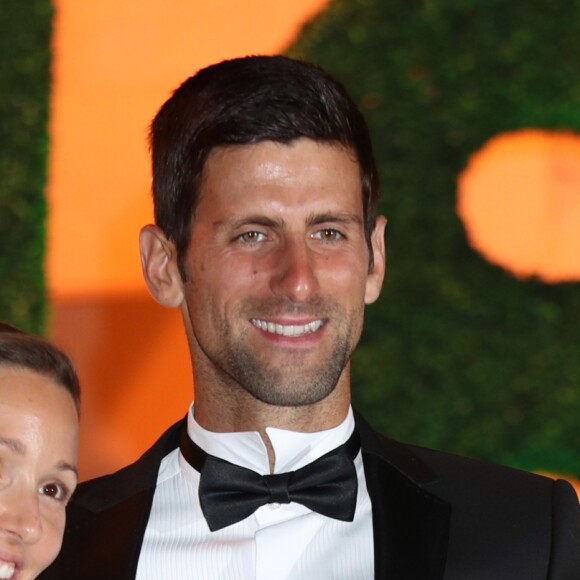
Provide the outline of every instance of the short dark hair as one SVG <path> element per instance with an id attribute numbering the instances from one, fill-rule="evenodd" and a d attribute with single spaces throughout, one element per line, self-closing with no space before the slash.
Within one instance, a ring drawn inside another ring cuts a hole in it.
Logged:
<path id="1" fill-rule="evenodd" d="M 152 160 L 154 210 L 156 224 L 175 245 L 181 274 L 184 279 L 183 260 L 189 241 L 204 166 L 210 152 L 217 147 L 250 144 L 266 141 L 289 143 L 300 138 L 341 145 L 353 151 L 360 168 L 363 203 L 365 237 L 369 247 L 371 264 L 373 259 L 371 236 L 374 229 L 379 191 L 379 179 L 367 125 L 356 105 L 342 85 L 316 65 L 280 56 L 249 56 L 225 61 L 206 67 L 185 81 L 162 106 L 151 124 L 150 141 Z"/>
<path id="2" fill-rule="evenodd" d="M 73 365 L 67 355 L 47 341 L 37 336 L 26 333 L 10 325 L 0 322 L 0 365 L 12 366 L 16 368 L 29 370 L 52 379 L 70 394 L 78 413 L 80 414 L 80 388 L 78 376 Z"/>

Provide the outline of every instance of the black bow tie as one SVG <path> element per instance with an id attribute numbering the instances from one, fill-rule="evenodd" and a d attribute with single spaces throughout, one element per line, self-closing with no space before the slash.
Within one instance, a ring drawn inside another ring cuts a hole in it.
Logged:
<path id="1" fill-rule="evenodd" d="M 353 461 L 360 448 L 360 440 L 356 428 L 347 442 L 298 470 L 280 474 L 261 475 L 251 470 L 207 454 L 190 439 L 184 425 L 180 439 L 180 451 L 190 465 L 200 472 L 199 497 L 202 510 L 211 531 L 215 531 L 242 520 L 252 514 L 261 506 L 270 503 L 284 503 L 297 502 L 320 514 L 343 521 L 352 521 L 354 517 L 358 484 L 356 471 Z"/>

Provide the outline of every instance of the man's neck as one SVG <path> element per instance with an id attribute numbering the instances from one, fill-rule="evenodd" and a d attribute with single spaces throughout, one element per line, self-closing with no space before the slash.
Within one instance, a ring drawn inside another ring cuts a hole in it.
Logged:
<path id="1" fill-rule="evenodd" d="M 313 449 L 323 448 L 330 443 L 340 440 L 338 444 L 346 440 L 342 438 L 351 434 L 353 422 L 352 410 L 348 407 L 345 417 L 337 425 L 316 431 L 308 431 L 269 426 L 260 431 L 250 428 L 232 432 L 217 432 L 206 429 L 197 421 L 196 404 L 190 409 L 191 414 L 188 420 L 188 430 L 192 439 L 208 453 L 239 465 L 245 466 L 262 474 L 278 472 L 284 465 L 287 471 L 294 460 L 302 461 L 305 457 L 309 457 Z"/>
<path id="2" fill-rule="evenodd" d="M 306 433 L 322 431 L 335 427 L 341 423 L 347 415 L 350 404 L 350 392 L 340 385 L 325 399 L 314 404 L 291 407 L 273 406 L 249 397 L 249 400 L 235 400 L 236 405 L 231 405 L 232 401 L 214 400 L 213 396 L 202 389 L 196 389 L 194 415 L 198 424 L 208 431 L 219 432 L 240 432 L 253 431 L 259 433 L 267 450 L 271 470 L 275 462 L 275 452 L 265 429 L 271 427 Z"/>

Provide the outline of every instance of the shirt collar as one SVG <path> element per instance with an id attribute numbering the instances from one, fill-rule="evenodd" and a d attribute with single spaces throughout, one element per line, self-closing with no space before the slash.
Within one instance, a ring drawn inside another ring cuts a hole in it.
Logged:
<path id="1" fill-rule="evenodd" d="M 341 424 L 331 429 L 310 433 L 297 432 L 270 427 L 265 428 L 275 452 L 275 462 L 274 473 L 280 473 L 299 469 L 346 442 L 354 430 L 355 424 L 352 409 L 350 406 L 347 415 Z M 187 426 L 189 437 L 207 453 L 233 463 L 250 469 L 262 475 L 270 473 L 267 450 L 258 432 L 217 433 L 206 430 L 197 423 L 193 415 L 193 403 L 188 413 Z"/>

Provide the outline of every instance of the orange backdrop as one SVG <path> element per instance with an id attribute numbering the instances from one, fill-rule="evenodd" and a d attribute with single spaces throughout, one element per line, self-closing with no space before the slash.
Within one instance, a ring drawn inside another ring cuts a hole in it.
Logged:
<path id="1" fill-rule="evenodd" d="M 302 24 L 324 8 L 329 0 L 213 0 L 209 2 L 190 0 L 56 0 L 48 198 L 49 206 L 47 274 L 52 310 L 51 337 L 75 359 L 83 385 L 83 423 L 80 456 L 81 479 L 119 467 L 138 456 L 164 428 L 185 413 L 192 396 L 191 374 L 185 341 L 177 313 L 159 308 L 147 295 L 140 273 L 137 243 L 139 227 L 151 221 L 150 179 L 146 139 L 148 123 L 164 100 L 179 83 L 204 65 L 238 55 L 282 52 L 299 31 Z"/>

